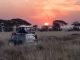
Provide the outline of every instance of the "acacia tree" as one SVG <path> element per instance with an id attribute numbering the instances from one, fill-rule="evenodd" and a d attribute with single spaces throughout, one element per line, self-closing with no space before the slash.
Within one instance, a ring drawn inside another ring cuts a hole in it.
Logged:
<path id="1" fill-rule="evenodd" d="M 71 24 L 74 25 L 73 28 L 73 30 L 77 31 L 80 30 L 79 28 L 80 26 L 80 22 L 78 21 L 76 21 Z"/>
<path id="2" fill-rule="evenodd" d="M 13 23 L 13 25 L 32 25 L 30 23 L 22 19 L 18 18 L 14 19 L 11 19 L 11 20 Z"/>
<path id="3" fill-rule="evenodd" d="M 53 27 L 52 25 L 53 30 L 60 31 L 62 29 L 60 27 L 63 25 L 67 25 L 67 23 L 65 21 L 61 20 L 56 20 L 54 21 L 53 22 Z"/>

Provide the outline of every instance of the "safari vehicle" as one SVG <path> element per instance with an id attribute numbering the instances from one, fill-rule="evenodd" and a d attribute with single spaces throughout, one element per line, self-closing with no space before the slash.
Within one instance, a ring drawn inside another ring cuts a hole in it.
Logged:
<path id="1" fill-rule="evenodd" d="M 37 35 L 36 35 L 34 30 L 32 26 L 20 25 L 22 26 L 20 26 L 16 29 L 15 33 L 12 33 L 12 35 L 9 41 L 9 44 L 12 45 L 17 45 L 26 43 L 27 44 L 37 44 L 38 40 L 37 39 Z"/>

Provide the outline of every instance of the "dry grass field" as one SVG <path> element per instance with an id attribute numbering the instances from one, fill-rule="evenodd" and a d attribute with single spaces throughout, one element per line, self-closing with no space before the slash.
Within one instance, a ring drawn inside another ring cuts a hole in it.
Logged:
<path id="1" fill-rule="evenodd" d="M 9 37 L 10 39 L 11 33 L 9 32 L 4 33 L 6 32 L 4 32 L 0 33 L 0 60 L 80 60 L 80 32 L 64 32 L 60 31 L 62 32 L 36 32 L 36 33 L 38 36 L 38 40 L 40 43 L 41 44 L 37 46 L 38 47 L 33 46 L 22 46 L 24 45 L 12 47 L 8 46 L 8 44 L 7 44 Z M 37 48 L 41 46 L 40 45 L 44 47 L 40 48 L 42 49 Z"/>

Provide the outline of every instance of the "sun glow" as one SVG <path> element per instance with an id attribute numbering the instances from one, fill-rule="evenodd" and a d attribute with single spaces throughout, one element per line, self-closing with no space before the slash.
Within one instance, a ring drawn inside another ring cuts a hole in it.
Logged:
<path id="1" fill-rule="evenodd" d="M 44 25 L 47 26 L 50 24 L 47 22 L 45 22 Z"/>

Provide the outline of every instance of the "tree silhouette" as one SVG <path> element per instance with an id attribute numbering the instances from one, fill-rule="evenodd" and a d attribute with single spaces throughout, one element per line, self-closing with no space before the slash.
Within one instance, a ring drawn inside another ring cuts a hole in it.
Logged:
<path id="1" fill-rule="evenodd" d="M 30 23 L 22 19 L 18 18 L 15 19 L 7 20 L 0 19 L 0 31 L 3 31 L 1 30 L 6 31 L 13 31 L 13 26 L 24 25 L 32 25 Z"/>
<path id="2" fill-rule="evenodd" d="M 75 26 L 80 26 L 80 22 L 78 21 L 76 21 L 71 24 Z"/>
<path id="3" fill-rule="evenodd" d="M 17 18 L 15 19 L 11 19 L 11 20 L 13 23 L 13 25 L 32 25 L 28 22 L 23 20 L 24 19 Z"/>
<path id="4" fill-rule="evenodd" d="M 73 28 L 73 30 L 77 31 L 80 30 L 79 28 L 80 26 L 80 22 L 78 21 L 76 21 L 71 24 L 74 25 Z"/>
<path id="5" fill-rule="evenodd" d="M 50 26 L 47 26 L 43 25 L 40 30 L 41 31 L 48 31 L 49 27 Z"/>
<path id="6" fill-rule="evenodd" d="M 52 25 L 53 30 L 60 31 L 62 29 L 60 27 L 64 25 L 68 25 L 67 24 L 65 21 L 61 20 L 56 20 L 54 21 L 53 22 L 53 27 Z"/>

